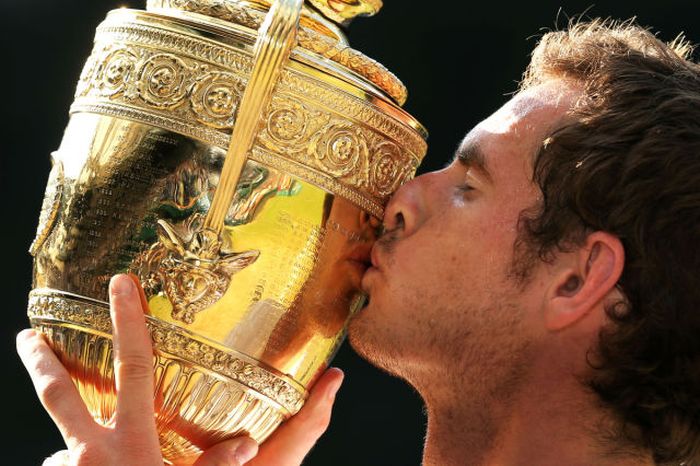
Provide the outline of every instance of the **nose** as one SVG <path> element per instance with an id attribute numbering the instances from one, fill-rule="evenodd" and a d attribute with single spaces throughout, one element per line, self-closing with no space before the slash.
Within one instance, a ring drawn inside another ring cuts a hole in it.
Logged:
<path id="1" fill-rule="evenodd" d="M 401 186 L 390 200 L 385 210 L 384 221 L 384 229 L 388 232 L 392 232 L 401 236 L 409 236 L 420 226 L 423 211 L 422 206 L 421 187 L 422 177 L 418 177 Z"/>

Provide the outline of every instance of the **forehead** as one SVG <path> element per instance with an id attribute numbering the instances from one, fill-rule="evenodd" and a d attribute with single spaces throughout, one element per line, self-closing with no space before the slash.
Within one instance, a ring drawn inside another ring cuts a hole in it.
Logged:
<path id="1" fill-rule="evenodd" d="M 494 113 L 480 123 L 466 135 L 460 146 L 478 145 L 483 155 L 488 169 L 498 172 L 502 165 L 510 166 L 514 164 L 529 168 L 535 154 L 546 137 L 566 120 L 567 114 L 581 94 L 580 89 L 561 81 L 555 80 L 521 91 Z"/>

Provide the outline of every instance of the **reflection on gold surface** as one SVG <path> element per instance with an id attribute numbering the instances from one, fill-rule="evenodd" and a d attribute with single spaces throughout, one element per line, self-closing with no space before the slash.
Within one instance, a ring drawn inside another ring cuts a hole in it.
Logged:
<path id="1" fill-rule="evenodd" d="M 290 356 L 303 346 L 324 352 L 336 346 L 352 305 L 361 301 L 359 285 L 379 221 L 348 201 L 304 181 L 249 160 L 239 185 L 237 197 L 227 216 L 218 256 L 209 258 L 202 251 L 203 240 L 196 236 L 204 212 L 208 209 L 225 152 L 172 133 L 153 129 L 144 124 L 80 114 L 69 126 L 64 144 L 56 154 L 57 162 L 64 162 L 64 184 L 71 197 L 64 203 L 55 228 L 35 257 L 35 287 L 54 289 L 107 302 L 106 286 L 112 274 L 127 270 L 138 275 L 147 294 L 152 315 L 260 359 L 306 385 L 326 362 L 316 356 Z M 87 145 L 76 133 L 84 134 L 84 127 L 73 122 L 84 122 L 98 136 Z M 84 161 L 79 169 L 73 159 Z M 305 309 L 316 309 L 316 314 L 301 311 Z"/>
<path id="2" fill-rule="evenodd" d="M 163 322 L 152 333 L 158 349 L 159 386 L 164 387 L 159 415 L 164 450 L 176 456 L 193 453 L 228 434 L 245 431 L 262 441 L 281 420 L 299 410 L 305 391 L 321 373 L 342 340 L 347 319 L 364 299 L 359 287 L 379 221 L 349 201 L 304 181 L 249 160 L 223 230 L 220 256 L 208 263 L 202 261 L 201 240 L 194 237 L 217 183 L 224 150 L 142 124 L 101 116 L 75 115 L 55 159 L 65 167 L 62 183 L 65 194 L 54 227 L 35 255 L 35 288 L 45 290 L 42 303 L 30 301 L 32 324 L 53 335 L 54 345 L 73 375 L 94 416 L 109 420 L 115 404 L 108 347 L 110 331 L 106 290 L 111 274 L 127 271 L 136 273 L 143 282 L 154 322 Z M 219 407 L 258 414 L 259 430 L 247 431 L 232 414 L 217 428 L 196 422 L 191 403 L 209 403 L 213 382 L 228 400 L 241 399 Z M 274 374 L 292 379 L 300 391 L 297 402 L 282 402 L 269 395 L 249 397 L 270 382 L 275 397 L 281 396 Z M 268 372 L 242 388 L 237 373 L 264 366 Z M 222 360 L 228 348 L 255 364 L 236 369 L 236 363 Z M 90 302 L 90 310 L 61 311 L 70 298 Z M 225 353 L 201 351 L 202 343 Z M 85 134 L 94 134 L 92 141 L 85 141 Z"/>
<path id="3" fill-rule="evenodd" d="M 112 274 L 129 272 L 139 276 L 148 300 L 147 322 L 154 344 L 156 419 L 165 460 L 178 461 L 228 437 L 244 433 L 262 442 L 279 424 L 300 409 L 311 386 L 326 367 L 342 341 L 348 319 L 364 302 L 360 284 L 386 201 L 401 184 L 411 178 L 426 149 L 422 127 L 353 69 L 310 48 L 294 49 L 275 80 L 262 81 L 251 56 L 254 31 L 247 26 L 172 9 L 177 0 L 157 13 L 126 10 L 110 14 L 98 31 L 94 49 L 84 68 L 61 146 L 56 151 L 34 244 L 34 280 L 28 312 L 32 325 L 46 334 L 68 370 L 95 419 L 106 424 L 113 414 L 116 403 L 107 287 Z M 304 26 L 336 42 L 341 51 L 348 47 L 328 23 L 307 7 Z M 259 111 L 244 110 L 254 82 L 276 85 L 270 99 L 258 98 Z M 256 22 L 268 3 L 259 0 L 237 4 L 236 15 L 254 6 Z M 196 0 L 195 7 L 205 9 L 220 0 Z M 344 2 L 362 9 L 378 1 Z M 239 129 L 249 125 L 248 138 Z"/>
<path id="4" fill-rule="evenodd" d="M 221 298 L 228 288 L 232 275 L 240 271 L 255 261 L 259 255 L 259 251 L 251 250 L 238 253 L 222 251 L 221 242 L 217 234 L 214 238 L 206 235 L 211 231 L 201 229 L 202 219 L 200 214 L 194 214 L 186 221 L 183 233 L 178 233 L 177 229 L 164 220 L 157 220 L 158 241 L 145 252 L 135 258 L 132 269 L 150 291 L 155 292 L 161 289 L 172 305 L 172 318 L 188 323 L 194 322 L 195 314 L 211 306 Z"/>

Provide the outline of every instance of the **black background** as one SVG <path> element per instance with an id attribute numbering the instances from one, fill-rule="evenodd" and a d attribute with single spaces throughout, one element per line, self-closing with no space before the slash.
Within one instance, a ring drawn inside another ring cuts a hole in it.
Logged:
<path id="1" fill-rule="evenodd" d="M 0 153 L 0 241 L 2 316 L 0 351 L 3 357 L 0 386 L 1 465 L 38 465 L 50 453 L 62 447 L 62 440 L 36 399 L 31 385 L 14 352 L 14 337 L 27 323 L 25 309 L 31 278 L 31 259 L 26 251 L 33 238 L 49 167 L 49 153 L 57 148 L 68 117 L 67 113 L 82 65 L 90 50 L 95 28 L 109 10 L 124 5 L 142 9 L 142 1 L 88 0 L 0 0 L 1 62 Z M 422 171 L 440 167 L 450 158 L 458 142 L 468 129 L 503 103 L 514 90 L 537 38 L 543 31 L 566 25 L 567 17 L 588 11 L 588 16 L 637 17 L 640 24 L 650 26 L 668 41 L 684 30 L 691 41 L 700 42 L 700 6 L 696 0 L 602 0 L 593 6 L 590 0 L 495 1 L 479 3 L 451 0 L 385 0 L 386 5 L 377 17 L 356 19 L 347 33 L 353 46 L 386 65 L 406 83 L 410 96 L 405 108 L 430 129 L 430 150 Z M 425 420 L 419 398 L 404 384 L 381 373 L 358 358 L 346 344 L 334 362 L 346 371 L 346 381 L 338 396 L 331 427 L 307 459 L 305 465 L 390 466 L 417 465 L 420 459 Z"/>

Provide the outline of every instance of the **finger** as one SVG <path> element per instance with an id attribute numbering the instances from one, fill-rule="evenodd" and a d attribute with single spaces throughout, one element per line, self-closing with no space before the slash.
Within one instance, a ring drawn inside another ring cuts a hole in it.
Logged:
<path id="1" fill-rule="evenodd" d="M 127 425 L 132 429 L 139 427 L 146 429 L 139 433 L 151 435 L 155 433 L 153 394 L 153 348 L 147 328 L 138 289 L 133 280 L 127 275 L 116 275 L 110 283 L 110 308 L 113 325 L 115 379 L 117 388 L 117 403 L 115 423 Z"/>
<path id="2" fill-rule="evenodd" d="M 41 334 L 33 330 L 24 330 L 17 335 L 17 350 L 21 359 L 29 374 L 41 402 L 57 426 L 69 448 L 73 448 L 86 439 L 99 427 L 93 420 L 78 392 L 68 372 L 48 345 Z"/>
<path id="3" fill-rule="evenodd" d="M 137 286 L 137 290 L 142 308 L 144 314 L 150 315 L 149 305 L 144 291 L 141 285 L 139 278 L 134 274 L 130 273 L 128 275 Z"/>
<path id="4" fill-rule="evenodd" d="M 55 453 L 50 457 L 47 458 L 42 464 L 42 466 L 69 466 L 71 463 L 70 452 L 67 450 L 62 450 Z"/>
<path id="5" fill-rule="evenodd" d="M 298 466 L 329 425 L 333 403 L 337 392 L 344 378 L 343 372 L 337 368 L 328 369 L 314 386 L 307 401 L 301 410 L 277 429 L 273 435 L 261 446 L 258 454 L 249 466 Z"/>
<path id="6" fill-rule="evenodd" d="M 255 441 L 248 437 L 239 437 L 221 442 L 205 451 L 192 466 L 240 466 L 244 465 L 254 458 L 258 451 L 258 445 Z"/>

